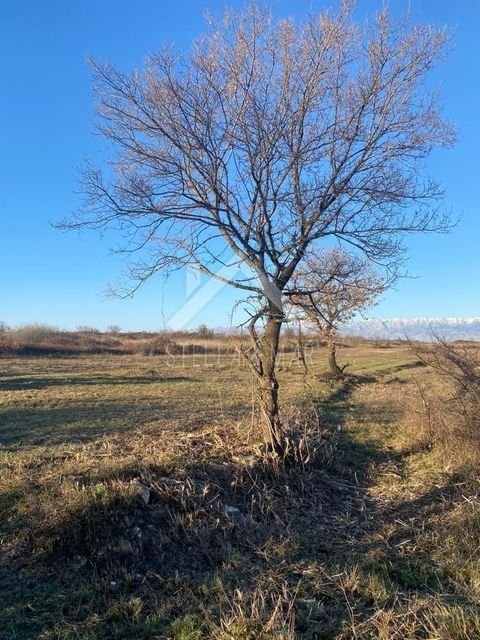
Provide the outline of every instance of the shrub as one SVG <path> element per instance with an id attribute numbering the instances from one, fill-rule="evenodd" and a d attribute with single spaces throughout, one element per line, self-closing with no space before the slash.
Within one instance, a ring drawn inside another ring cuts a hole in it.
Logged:
<path id="1" fill-rule="evenodd" d="M 201 324 L 197 329 L 196 333 L 197 333 L 199 337 L 206 338 L 210 338 L 214 336 L 214 330 L 209 328 L 206 324 Z"/>
<path id="2" fill-rule="evenodd" d="M 418 390 L 422 400 L 422 410 L 408 410 L 405 424 L 406 430 L 420 445 L 437 448 L 449 463 L 461 465 L 480 461 L 480 346 L 475 344 L 455 344 L 437 338 L 434 345 L 417 352 L 419 359 L 437 373 L 440 379 L 440 384 L 435 394 L 428 393 L 418 384 Z"/>
<path id="3" fill-rule="evenodd" d="M 81 333 L 100 334 L 101 332 L 96 328 L 91 326 L 85 325 L 80 325 L 76 327 L 76 331 Z"/>
<path id="4" fill-rule="evenodd" d="M 18 343 L 33 345 L 37 345 L 41 343 L 58 337 L 62 333 L 58 328 L 53 326 L 34 323 L 36 324 L 25 325 L 20 327 L 13 332 L 15 338 Z"/>
<path id="5" fill-rule="evenodd" d="M 178 353 L 178 347 L 175 341 L 167 334 L 163 333 L 151 338 L 137 341 L 134 345 L 134 352 L 140 355 L 163 355 L 168 354 L 170 355 Z"/>
<path id="6" fill-rule="evenodd" d="M 119 334 L 121 331 L 121 329 L 119 325 L 114 324 L 107 326 L 107 333 L 114 334 Z"/>

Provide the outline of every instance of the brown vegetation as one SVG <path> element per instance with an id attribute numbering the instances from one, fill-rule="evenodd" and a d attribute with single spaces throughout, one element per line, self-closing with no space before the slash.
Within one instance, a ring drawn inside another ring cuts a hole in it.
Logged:
<path id="1" fill-rule="evenodd" d="M 13 328 L 5 328 L 0 334 L 0 356 L 35 356 L 90 355 L 98 354 L 127 355 L 131 354 L 146 355 L 162 355 L 177 356 L 194 354 L 209 355 L 236 354 L 240 345 L 248 342 L 246 338 L 236 334 L 215 333 L 214 330 L 202 325 L 196 330 L 187 331 L 131 332 L 111 331 L 103 332 L 91 327 L 79 327 L 74 331 L 68 331 L 47 325 L 34 324 Z M 294 332 L 282 340 L 282 351 L 288 353 L 296 350 L 296 337 Z M 310 343 L 318 346 L 321 342 L 314 336 L 309 336 Z"/>
<path id="2" fill-rule="evenodd" d="M 292 640 L 352 640 L 434 638 L 445 640 L 473 640 L 479 633 L 480 568 L 478 564 L 480 487 L 477 467 L 457 439 L 456 448 L 420 447 L 414 433 L 405 431 L 405 409 L 425 411 L 416 379 L 431 397 L 445 393 L 442 375 L 421 363 L 406 345 L 356 343 L 348 346 L 353 373 L 342 381 L 323 382 L 327 364 L 327 350 L 314 351 L 306 386 L 300 366 L 290 356 L 279 373 L 287 395 L 283 418 L 297 458 L 293 466 L 282 467 L 262 450 L 251 412 L 252 389 L 248 371 L 228 354 L 209 362 L 190 356 L 173 361 L 169 356 L 82 356 L 66 358 L 2 358 L 0 382 L 0 604 L 2 615 L 1 640 L 37 638 L 44 640 L 153 640 L 243 640 L 253 638 Z"/>
<path id="3" fill-rule="evenodd" d="M 196 353 L 233 353 L 235 349 L 233 337 L 228 335 L 217 335 L 214 343 L 208 340 L 204 331 L 178 332 L 169 331 L 151 332 L 122 332 L 118 330 L 103 332 L 91 327 L 80 327 L 75 331 L 67 331 L 47 325 L 32 324 L 13 329 L 6 329 L 0 333 L 0 355 L 42 355 L 109 354 L 172 355 Z M 213 333 L 211 329 L 208 337 Z"/>
<path id="4" fill-rule="evenodd" d="M 468 466 L 480 463 L 480 349 L 477 343 L 451 343 L 438 337 L 433 344 L 414 349 L 421 363 L 437 374 L 439 382 L 434 392 L 425 382 L 423 374 L 416 379 L 417 395 L 421 400 L 414 411 L 407 412 L 407 426 L 410 438 L 418 442 L 419 446 L 429 447 L 440 453 L 445 461 Z"/>

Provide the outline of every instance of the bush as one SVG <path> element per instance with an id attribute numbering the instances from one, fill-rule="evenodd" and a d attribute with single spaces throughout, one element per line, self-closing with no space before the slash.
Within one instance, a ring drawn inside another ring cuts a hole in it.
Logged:
<path id="1" fill-rule="evenodd" d="M 212 338 L 214 335 L 214 329 L 210 329 L 206 324 L 201 324 L 198 328 L 196 332 L 199 337 L 206 338 Z"/>
<path id="2" fill-rule="evenodd" d="M 58 337 L 62 333 L 58 328 L 53 326 L 34 323 L 36 324 L 25 325 L 13 331 L 12 335 L 18 343 L 32 345 L 37 345 L 43 342 L 51 340 Z"/>
<path id="3" fill-rule="evenodd" d="M 120 333 L 121 331 L 121 329 L 119 325 L 114 324 L 107 326 L 107 333 L 113 334 L 115 335 Z"/>
<path id="4" fill-rule="evenodd" d="M 85 325 L 80 325 L 76 327 L 76 331 L 80 333 L 99 334 L 100 334 L 100 331 L 96 328 L 91 326 Z"/>
<path id="5" fill-rule="evenodd" d="M 178 353 L 178 347 L 175 341 L 167 334 L 160 334 L 152 338 L 137 341 L 134 345 L 134 352 L 140 355 L 163 355 L 168 354 L 170 355 Z"/>
<path id="6" fill-rule="evenodd" d="M 422 400 L 423 410 L 407 412 L 406 429 L 419 445 L 437 448 L 450 464 L 463 465 L 480 461 L 480 346 L 473 344 L 454 344 L 438 338 L 433 346 L 416 352 L 420 361 L 427 365 L 439 375 L 441 383 L 435 395 L 428 393 L 419 386 L 419 394 Z"/>

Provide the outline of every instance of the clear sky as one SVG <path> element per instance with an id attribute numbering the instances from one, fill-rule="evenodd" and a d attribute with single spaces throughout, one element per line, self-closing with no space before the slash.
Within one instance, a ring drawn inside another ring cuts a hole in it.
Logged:
<path id="1" fill-rule="evenodd" d="M 69 328 L 87 324 L 101 329 L 113 323 L 124 329 L 157 329 L 168 325 L 170 319 L 189 300 L 188 312 L 177 318 L 177 324 L 188 320 L 191 327 L 205 321 L 212 326 L 226 326 L 235 295 L 233 290 L 209 291 L 212 301 L 202 309 L 195 302 L 195 283 L 180 273 L 166 283 L 161 279 L 151 280 L 132 300 L 112 300 L 103 295 L 108 283 L 117 281 L 122 269 L 120 258 L 110 253 L 111 237 L 101 238 L 93 232 L 62 233 L 49 225 L 79 207 L 78 169 L 85 157 L 97 157 L 102 143 L 95 135 L 90 71 L 86 62 L 87 55 L 110 61 L 125 69 L 141 65 L 144 56 L 167 41 L 184 48 L 204 29 L 204 9 L 222 13 L 224 0 L 134 0 L 14 0 L 0 0 L 0 120 L 1 124 L 0 147 L 0 320 L 12 326 L 34 321 Z M 429 235 L 410 239 L 409 272 L 417 278 L 405 280 L 387 294 L 372 314 L 377 317 L 460 316 L 480 316 L 480 220 L 478 215 L 480 182 L 478 152 L 480 137 L 480 0 L 390 0 L 392 13 L 404 13 L 409 6 L 416 21 L 456 27 L 455 50 L 436 72 L 433 81 L 441 87 L 445 115 L 456 124 L 460 141 L 454 149 L 437 152 L 429 162 L 430 173 L 441 181 L 448 192 L 446 204 L 461 221 L 449 236 Z M 276 0 L 273 4 L 275 14 L 299 16 L 335 3 L 321 0 Z M 382 5 L 380 0 L 359 0 L 359 16 L 376 11 Z M 236 8 L 244 3 L 232 0 L 228 4 Z"/>

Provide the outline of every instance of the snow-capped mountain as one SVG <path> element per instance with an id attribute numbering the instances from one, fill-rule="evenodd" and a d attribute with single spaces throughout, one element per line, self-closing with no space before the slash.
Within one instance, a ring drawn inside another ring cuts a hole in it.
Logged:
<path id="1" fill-rule="evenodd" d="M 448 340 L 480 340 L 480 317 L 462 318 L 448 318 L 442 318 L 378 319 L 372 318 L 356 321 L 342 328 L 342 333 L 346 335 L 357 335 L 369 338 L 380 338 L 422 340 L 431 340 L 434 334 Z"/>

